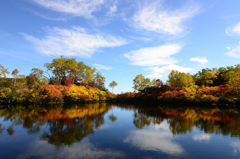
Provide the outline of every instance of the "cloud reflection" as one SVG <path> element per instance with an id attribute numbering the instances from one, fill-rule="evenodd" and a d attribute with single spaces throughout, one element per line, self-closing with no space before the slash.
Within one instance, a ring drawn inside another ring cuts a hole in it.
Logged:
<path id="1" fill-rule="evenodd" d="M 209 141 L 211 137 L 211 135 L 209 134 L 197 134 L 199 135 L 194 135 L 193 138 L 194 141 Z"/>
<path id="2" fill-rule="evenodd" d="M 30 145 L 29 146 L 25 153 L 22 154 L 17 157 L 18 159 L 33 158 L 35 157 L 40 158 L 46 158 L 50 159 L 57 158 L 62 159 L 69 158 L 67 159 L 80 158 L 122 158 L 126 155 L 125 154 L 119 151 L 117 151 L 109 149 L 101 149 L 97 148 L 91 143 L 90 143 L 89 139 L 85 138 L 86 139 L 83 139 L 81 143 L 76 143 L 70 146 L 64 146 L 59 149 L 57 149 L 53 146 L 49 144 L 45 141 L 41 141 L 41 140 L 35 142 Z"/>
<path id="3" fill-rule="evenodd" d="M 240 143 L 238 142 L 234 142 L 229 145 L 232 147 L 233 147 L 233 154 L 235 155 L 239 155 L 240 153 Z"/>
<path id="4" fill-rule="evenodd" d="M 174 143 L 172 134 L 169 132 L 162 132 L 151 130 L 139 130 L 141 131 L 135 130 L 137 131 L 132 131 L 128 137 L 124 140 L 125 143 L 129 143 L 141 149 L 142 150 L 161 151 L 161 152 L 172 155 L 179 155 L 184 153 L 184 149 L 177 143 Z"/>

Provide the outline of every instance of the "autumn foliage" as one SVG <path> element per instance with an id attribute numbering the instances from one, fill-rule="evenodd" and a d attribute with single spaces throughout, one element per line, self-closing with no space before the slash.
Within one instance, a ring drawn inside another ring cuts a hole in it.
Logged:
<path id="1" fill-rule="evenodd" d="M 24 102 L 52 102 L 73 101 L 77 102 L 90 101 L 102 101 L 107 100 L 107 96 L 111 96 L 110 92 L 107 93 L 98 89 L 97 87 L 87 86 L 79 85 L 81 86 L 78 86 L 73 84 L 69 86 L 63 85 L 38 85 L 31 88 L 24 88 L 16 90 L 12 90 L 11 88 L 6 88 L 0 89 L 0 99 L 5 100 L 11 100 L 11 102 L 21 103 Z"/>

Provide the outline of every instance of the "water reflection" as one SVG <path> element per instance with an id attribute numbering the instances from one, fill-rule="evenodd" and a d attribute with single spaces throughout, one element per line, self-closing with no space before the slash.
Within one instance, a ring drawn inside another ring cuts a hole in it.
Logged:
<path id="1" fill-rule="evenodd" d="M 177 143 L 173 141 L 173 137 L 171 133 L 169 132 L 162 132 L 151 130 L 143 130 L 141 131 L 132 131 L 128 137 L 124 140 L 124 142 L 129 143 L 141 149 L 142 150 L 148 150 L 166 153 L 172 155 L 178 155 L 178 156 L 183 153 L 184 153 L 184 149 Z"/>
<path id="2" fill-rule="evenodd" d="M 194 127 L 195 127 L 203 131 L 207 134 L 212 133 L 218 134 L 229 135 L 233 137 L 240 137 L 240 116 L 239 109 L 235 108 L 224 109 L 207 107 L 169 107 L 171 106 L 166 107 L 158 106 L 159 107 L 128 105 L 118 105 L 123 108 L 134 111 L 134 117 L 133 122 L 135 126 L 139 129 L 143 129 L 145 127 L 150 125 L 150 123 L 157 126 L 165 120 L 166 120 L 173 135 L 185 134 L 192 131 Z M 199 138 L 198 136 L 194 138 Z"/>
<path id="3" fill-rule="evenodd" d="M 14 135 L 14 126 L 22 125 L 24 129 L 26 129 L 28 134 L 34 134 L 39 133 L 42 127 L 48 127 L 48 129 L 44 131 L 40 138 L 41 140 L 45 140 L 49 143 L 59 147 L 62 145 L 70 145 L 75 142 L 80 142 L 84 138 L 90 134 L 92 134 L 104 124 L 104 115 L 111 107 L 103 103 L 96 103 L 92 104 L 88 104 L 83 107 L 77 106 L 71 106 L 70 108 L 56 107 L 36 107 L 32 108 L 20 106 L 13 107 L 10 109 L 0 109 L 0 117 L 4 117 L 4 121 L 9 121 L 12 123 L 7 130 L 8 135 Z M 0 125 L 1 133 L 6 129 Z"/>
<path id="4" fill-rule="evenodd" d="M 38 106 L 30 107 L 18 106 L 4 109 L 0 109 L 0 116 L 6 121 L 10 121 L 11 123 L 7 128 L 0 123 L 0 133 L 6 130 L 9 136 L 14 135 L 14 126 L 21 125 L 27 130 L 28 134 L 35 134 L 40 132 L 42 125 L 46 125 L 50 128 L 45 132 L 40 139 L 47 140 L 58 147 L 61 143 L 69 145 L 76 140 L 80 141 L 89 134 L 93 134 L 99 128 L 104 125 L 104 114 L 110 110 L 115 104 L 97 103 L 82 106 L 74 105 L 70 107 L 61 107 L 57 106 L 53 107 L 42 107 Z M 183 107 L 179 108 L 173 107 L 154 107 L 127 105 L 121 105 L 117 106 L 134 112 L 133 119 L 133 123 L 137 129 L 142 129 L 148 126 L 152 123 L 155 127 L 162 127 L 161 123 L 166 119 L 168 126 L 165 124 L 165 129 L 169 129 L 173 135 L 183 134 L 188 132 L 192 132 L 193 128 L 196 127 L 206 133 L 202 136 L 194 136 L 194 140 L 207 140 L 210 138 L 209 133 L 213 133 L 226 135 L 230 135 L 234 137 L 240 137 L 240 117 L 239 110 L 234 108 L 228 109 L 197 107 Z M 113 123 L 117 120 L 117 116 L 115 116 L 112 111 L 108 117 Z M 61 141 L 61 136 L 69 136 L 69 141 L 65 140 Z"/>
<path id="5" fill-rule="evenodd" d="M 69 158 L 67 159 L 84 158 L 113 158 L 122 158 L 126 155 L 125 154 L 119 151 L 113 150 L 111 149 L 103 150 L 96 147 L 86 138 L 79 143 L 75 143 L 70 147 L 64 146 L 59 148 L 57 152 L 56 153 L 55 148 L 44 141 L 36 141 L 29 146 L 25 152 L 17 157 L 18 159 L 35 158 L 33 157 L 41 158 L 46 159 L 44 158 L 53 159 L 57 158 L 61 159 L 64 159 Z"/>
<path id="6" fill-rule="evenodd" d="M 95 103 L 93 104 L 77 105 L 65 106 L 67 105 L 37 106 L 15 106 L 10 108 L 0 109 L 0 137 L 2 145 L 0 143 L 0 149 L 7 149 L 6 144 L 12 142 L 12 147 L 14 147 L 14 141 L 18 136 L 20 130 L 27 134 L 22 139 L 18 139 L 19 143 L 23 142 L 31 136 L 38 137 L 31 140 L 23 150 L 17 156 L 17 158 L 114 158 L 137 158 L 147 158 L 145 157 L 159 158 L 159 154 L 163 155 L 163 158 L 172 157 L 181 158 L 193 158 L 194 146 L 202 146 L 198 150 L 204 149 L 204 153 L 200 153 L 207 155 L 208 148 L 205 146 L 210 143 L 213 145 L 210 149 L 215 149 L 208 153 L 209 155 L 216 151 L 216 155 L 224 155 L 224 151 L 228 151 L 225 154 L 238 156 L 240 153 L 240 146 L 239 142 L 240 132 L 240 118 L 239 109 L 232 108 L 200 107 L 185 107 L 138 105 L 118 104 Z M 219 145 L 217 141 L 226 142 Z M 6 155 L 0 156 L 0 158 L 6 158 Z M 222 146 L 224 149 L 218 149 L 217 148 Z M 224 138 L 218 138 L 222 136 L 227 136 Z M 207 157 L 203 155 L 202 158 Z M 148 156 L 145 155 L 146 151 Z"/>

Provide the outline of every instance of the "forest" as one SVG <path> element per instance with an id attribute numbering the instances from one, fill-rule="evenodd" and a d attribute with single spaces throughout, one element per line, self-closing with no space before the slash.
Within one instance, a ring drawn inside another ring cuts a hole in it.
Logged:
<path id="1" fill-rule="evenodd" d="M 62 56 L 59 58 L 53 59 L 51 63 L 45 63 L 44 66 L 47 71 L 44 71 L 38 68 L 32 68 L 30 74 L 26 76 L 19 73 L 18 69 L 15 69 L 11 72 L 12 78 L 6 78 L 11 73 L 0 64 L 0 103 L 33 103 L 56 102 L 90 102 L 113 101 L 146 101 L 170 103 L 189 103 L 212 104 L 238 104 L 240 101 L 240 65 L 231 66 L 209 69 L 207 68 L 200 71 L 193 75 L 175 70 L 171 71 L 166 82 L 159 79 L 150 80 L 149 78 L 145 78 L 142 74 L 137 75 L 133 80 L 133 92 L 127 92 L 119 94 L 114 94 L 105 87 L 105 77 L 95 68 L 88 66 L 82 62 L 76 61 L 76 58 L 66 58 Z M 119 84 L 113 80 L 108 86 L 113 89 Z"/>

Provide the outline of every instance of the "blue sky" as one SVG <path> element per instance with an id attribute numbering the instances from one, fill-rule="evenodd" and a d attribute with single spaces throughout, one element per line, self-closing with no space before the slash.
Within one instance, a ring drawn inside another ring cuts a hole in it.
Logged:
<path id="1" fill-rule="evenodd" d="M 169 73 L 172 69 L 193 74 L 204 68 L 222 67 L 235 65 L 239 63 L 240 53 L 240 0 L 234 0 L 229 1 L 223 0 L 178 0 L 180 1 L 172 0 L 0 0 L 0 17 L 1 21 L 0 30 L 0 64 L 11 71 L 18 67 L 20 74 L 29 75 L 31 68 L 39 68 L 44 69 L 44 63 L 51 62 L 53 58 L 57 58 L 61 55 L 71 58 L 75 58 L 92 67 L 96 67 L 106 78 L 106 87 L 111 81 L 115 80 L 119 85 L 113 91 L 117 93 L 132 91 L 133 81 L 136 75 L 141 74 L 152 79 L 159 78 L 165 82 Z"/>

